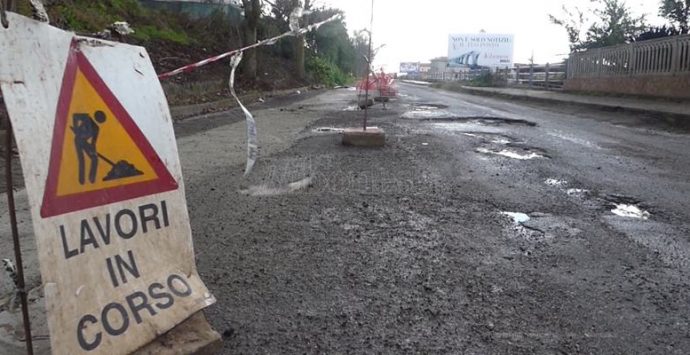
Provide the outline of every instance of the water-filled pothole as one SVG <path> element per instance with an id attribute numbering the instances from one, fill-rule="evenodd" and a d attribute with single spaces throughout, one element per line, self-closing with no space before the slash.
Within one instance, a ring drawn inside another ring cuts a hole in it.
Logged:
<path id="1" fill-rule="evenodd" d="M 430 111 L 435 110 L 442 109 L 446 109 L 449 107 L 448 105 L 431 103 L 416 103 L 411 106 L 412 110 Z"/>
<path id="2" fill-rule="evenodd" d="M 496 133 L 480 132 L 474 132 L 463 132 L 463 135 L 470 137 L 481 139 L 487 142 L 500 145 L 506 145 L 510 144 L 514 142 L 513 138 L 508 136 Z"/>
<path id="3" fill-rule="evenodd" d="M 616 215 L 621 217 L 642 219 L 646 220 L 651 217 L 651 213 L 646 210 L 640 200 L 636 198 L 622 195 L 612 194 L 602 197 L 607 202 L 611 212 Z"/>
<path id="4" fill-rule="evenodd" d="M 610 211 L 614 214 L 622 217 L 642 219 L 646 220 L 650 218 L 651 214 L 647 211 L 642 209 L 636 205 L 622 204 L 618 204 Z"/>
<path id="5" fill-rule="evenodd" d="M 536 148 L 522 147 L 524 148 L 508 147 L 498 149 L 492 148 L 480 147 L 475 150 L 480 153 L 487 154 L 497 155 L 514 159 L 521 160 L 527 160 L 536 159 L 549 158 L 543 150 Z"/>
<path id="6" fill-rule="evenodd" d="M 459 116 L 448 111 L 444 110 L 438 110 L 434 109 L 430 110 L 414 110 L 405 112 L 401 117 L 407 119 L 415 119 L 423 121 L 431 121 L 453 123 L 467 123 L 486 126 L 515 125 L 521 125 L 531 127 L 535 127 L 537 124 L 533 122 L 521 119 L 516 119 L 500 117 L 484 116 Z"/>

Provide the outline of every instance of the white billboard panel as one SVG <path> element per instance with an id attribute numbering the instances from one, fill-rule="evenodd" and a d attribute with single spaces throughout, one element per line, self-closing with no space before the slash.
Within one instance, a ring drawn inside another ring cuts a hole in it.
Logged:
<path id="1" fill-rule="evenodd" d="M 485 67 L 493 68 L 500 67 L 512 67 L 513 63 L 513 58 L 514 36 L 510 34 L 500 34 L 478 33 L 474 34 L 453 34 L 449 35 L 448 55 L 450 67 L 465 67 L 475 69 Z"/>
<path id="2" fill-rule="evenodd" d="M 420 63 L 416 62 L 401 62 L 399 72 L 402 73 L 412 74 L 417 73 L 420 71 Z"/>

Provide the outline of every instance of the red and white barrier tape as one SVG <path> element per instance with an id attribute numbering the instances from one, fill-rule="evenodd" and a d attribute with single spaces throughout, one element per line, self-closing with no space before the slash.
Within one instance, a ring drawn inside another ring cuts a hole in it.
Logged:
<path id="1" fill-rule="evenodd" d="M 251 49 L 266 45 L 273 45 L 279 40 L 286 37 L 301 35 L 313 30 L 317 29 L 324 24 L 328 23 L 340 18 L 340 15 L 334 15 L 328 19 L 308 26 L 304 28 L 300 28 L 287 32 L 275 37 L 263 40 L 251 45 L 238 49 L 223 53 L 219 55 L 205 59 L 196 63 L 184 66 L 166 73 L 160 74 L 158 77 L 160 81 L 182 73 L 190 72 L 198 68 L 245 51 Z"/>

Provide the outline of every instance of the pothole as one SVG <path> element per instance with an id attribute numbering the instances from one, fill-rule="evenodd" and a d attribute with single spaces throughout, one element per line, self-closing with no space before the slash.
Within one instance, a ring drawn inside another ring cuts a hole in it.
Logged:
<path id="1" fill-rule="evenodd" d="M 522 160 L 527 160 L 549 158 L 542 150 L 534 148 L 517 148 L 509 147 L 501 149 L 486 148 L 482 147 L 476 149 L 477 152 L 485 154 L 497 155 L 513 159 Z"/>
<path id="2" fill-rule="evenodd" d="M 463 132 L 463 135 L 484 140 L 491 143 L 501 145 L 506 145 L 510 144 L 514 142 L 512 138 L 504 135 L 494 133 L 478 132 Z"/>
<path id="3" fill-rule="evenodd" d="M 612 213 L 620 217 L 640 219 L 647 220 L 651 217 L 651 213 L 644 209 L 640 200 L 633 197 L 625 196 L 623 195 L 611 194 L 603 197 L 604 200 L 608 202 Z"/>
<path id="4" fill-rule="evenodd" d="M 623 195 L 615 194 L 608 194 L 610 195 L 605 195 L 603 198 L 604 200 L 611 203 L 615 205 L 620 204 L 636 205 L 640 203 L 641 202 L 640 200 L 636 198 Z"/>
<path id="5" fill-rule="evenodd" d="M 567 185 L 568 182 L 565 180 L 561 180 L 552 178 L 548 178 L 550 179 L 545 180 L 545 184 L 549 186 L 561 187 Z"/>
<path id="6" fill-rule="evenodd" d="M 501 214 L 510 217 L 516 225 L 524 223 L 530 220 L 530 218 L 527 214 L 518 212 L 501 212 Z"/>
<path id="7" fill-rule="evenodd" d="M 421 111 L 431 111 L 441 109 L 446 109 L 450 106 L 442 104 L 426 103 L 416 103 L 411 106 L 412 110 Z"/>
<path id="8" fill-rule="evenodd" d="M 319 127 L 312 129 L 312 132 L 317 133 L 340 133 L 344 132 L 344 128 L 328 127 Z"/>
<path id="9" fill-rule="evenodd" d="M 566 190 L 566 194 L 570 196 L 581 196 L 586 194 L 589 193 L 589 190 L 585 189 L 577 188 L 571 188 Z"/>
<path id="10" fill-rule="evenodd" d="M 401 118 L 406 119 L 423 120 L 421 121 L 434 120 L 446 120 L 452 118 L 453 114 L 449 112 L 442 110 L 411 110 L 413 111 L 408 111 L 401 115 Z"/>
<path id="11" fill-rule="evenodd" d="M 614 209 L 611 210 L 612 213 L 619 216 L 629 218 L 635 218 L 639 219 L 648 220 L 652 215 L 647 211 L 643 210 L 639 207 L 635 205 L 623 204 L 617 204 Z"/>

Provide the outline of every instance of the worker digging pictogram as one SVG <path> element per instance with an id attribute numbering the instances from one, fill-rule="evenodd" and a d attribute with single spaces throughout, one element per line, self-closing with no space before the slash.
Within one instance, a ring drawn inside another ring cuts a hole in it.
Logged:
<path id="1" fill-rule="evenodd" d="M 43 218 L 177 189 L 177 184 L 147 138 L 83 54 L 73 44 L 70 49 L 57 107 L 49 167 L 41 212 Z"/>
<path id="2" fill-rule="evenodd" d="M 77 113 L 72 116 L 72 125 L 71 129 L 74 135 L 74 143 L 76 150 L 78 165 L 78 176 L 79 184 L 84 185 L 86 182 L 86 158 L 89 158 L 88 182 L 92 183 L 96 183 L 99 159 L 103 160 L 112 167 L 108 173 L 101 181 L 107 181 L 142 175 L 144 173 L 136 169 L 136 167 L 125 160 L 120 160 L 116 163 L 106 157 L 98 151 L 97 142 L 100 131 L 99 125 L 104 124 L 107 119 L 107 115 L 101 110 L 94 112 L 94 119 L 88 113 Z"/>

